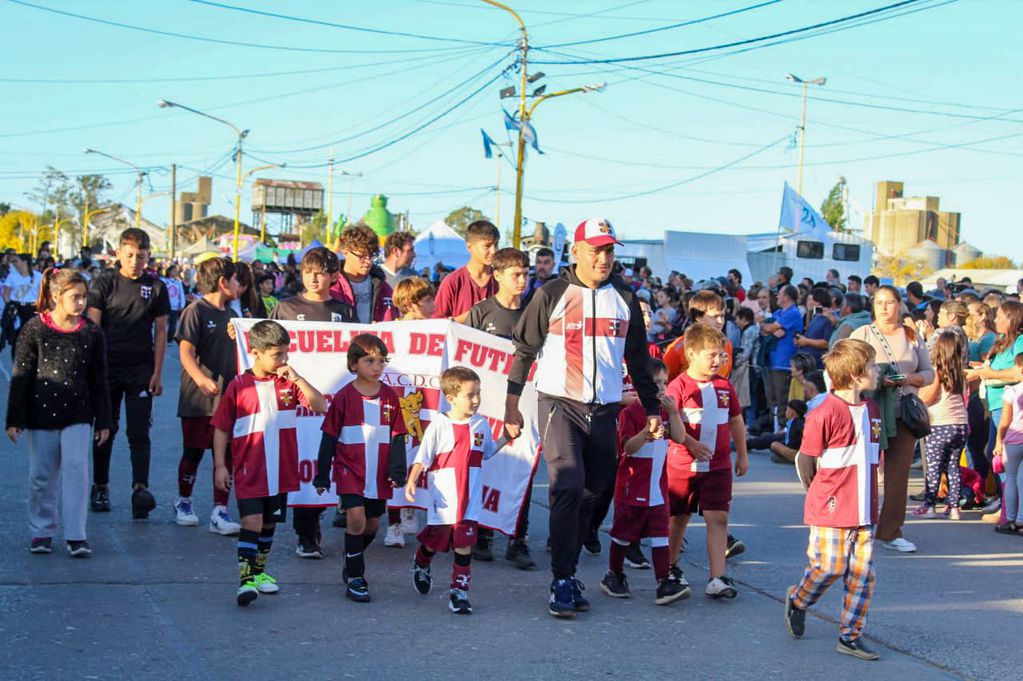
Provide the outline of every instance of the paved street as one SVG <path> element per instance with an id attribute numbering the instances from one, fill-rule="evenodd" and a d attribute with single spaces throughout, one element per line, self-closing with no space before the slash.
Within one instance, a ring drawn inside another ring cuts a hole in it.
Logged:
<path id="1" fill-rule="evenodd" d="M 160 505 L 147 523 L 130 521 L 128 451 L 122 434 L 114 453 L 113 513 L 90 516 L 91 560 L 72 560 L 59 550 L 48 556 L 29 555 L 25 516 L 26 448 L 3 443 L 4 476 L 0 482 L 0 633 L 5 641 L 0 656 L 3 679 L 209 679 L 292 678 L 469 679 L 491 675 L 504 679 L 783 678 L 1010 678 L 1016 674 L 1019 624 L 1023 609 L 1023 539 L 996 535 L 971 512 L 965 522 L 909 521 L 906 535 L 921 546 L 917 555 L 895 555 L 876 549 L 877 586 L 866 631 L 883 658 L 872 664 L 834 653 L 841 591 L 836 585 L 808 619 L 806 639 L 794 641 L 784 632 L 781 597 L 802 572 L 807 531 L 801 525 L 802 494 L 791 468 L 772 464 L 763 452 L 753 455 L 750 475 L 735 486 L 734 531 L 749 547 L 730 569 L 742 588 L 733 602 L 713 602 L 702 595 L 706 564 L 703 525 L 694 526 L 684 568 L 697 593 L 689 600 L 667 607 L 654 606 L 652 571 L 631 571 L 632 601 L 612 601 L 597 586 L 606 566 L 606 554 L 581 558 L 581 573 L 594 610 L 569 622 L 553 620 L 545 610 L 548 571 L 520 572 L 501 561 L 473 566 L 472 617 L 456 617 L 448 612 L 442 587 L 423 598 L 412 591 L 408 569 L 414 547 L 385 549 L 380 538 L 367 555 L 367 575 L 375 601 L 367 605 L 344 600 L 339 585 L 342 531 L 325 527 L 325 561 L 297 559 L 290 527 L 279 530 L 270 568 L 282 586 L 280 595 L 263 597 L 244 611 L 235 605 L 235 543 L 199 528 L 177 528 L 171 516 L 180 439 L 175 410 L 179 366 L 172 356 L 165 371 L 166 396 L 158 399 L 154 430 L 153 490 Z M 546 568 L 545 480 L 541 469 L 531 510 L 533 550 Z M 201 518 L 211 510 L 209 459 L 203 462 L 195 500 Z M 435 561 L 436 586 L 444 587 L 452 558 L 443 555 Z M 1 400 L 6 410 L 6 377 Z"/>

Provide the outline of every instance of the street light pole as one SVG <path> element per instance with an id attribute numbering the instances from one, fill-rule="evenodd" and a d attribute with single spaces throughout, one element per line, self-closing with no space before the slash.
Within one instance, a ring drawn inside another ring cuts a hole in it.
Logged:
<path id="1" fill-rule="evenodd" d="M 363 173 L 350 173 L 346 171 L 342 171 L 341 174 L 349 178 L 349 187 L 347 207 L 346 220 L 349 225 L 353 223 L 351 213 L 352 209 L 353 197 L 354 179 L 362 177 Z"/>
<path id="2" fill-rule="evenodd" d="M 805 80 L 791 73 L 787 73 L 786 79 L 802 85 L 802 103 L 801 122 L 799 128 L 800 132 L 798 169 L 797 192 L 802 196 L 803 186 L 803 173 L 805 140 L 806 118 L 808 87 L 810 85 L 815 85 L 824 86 L 826 82 L 826 77 L 821 77 L 811 80 Z"/>
<path id="3" fill-rule="evenodd" d="M 131 167 L 136 170 L 137 178 L 137 191 L 134 226 L 140 227 L 141 212 L 143 203 L 142 190 L 142 185 L 146 172 L 138 166 L 130 162 L 107 153 L 90 148 L 85 148 L 82 153 L 89 154 L 94 154 L 102 156 Z"/>
<path id="4" fill-rule="evenodd" d="M 238 259 L 240 227 L 240 202 L 242 187 L 243 140 L 249 133 L 248 129 L 243 130 L 225 120 L 193 108 L 167 100 L 158 100 L 158 106 L 162 108 L 179 108 L 229 126 L 237 134 L 236 153 L 236 182 L 233 249 L 233 259 L 236 263 Z"/>
<path id="5" fill-rule="evenodd" d="M 513 229 L 513 247 L 519 248 L 521 240 L 521 225 L 522 219 L 521 202 L 523 183 L 523 173 L 525 150 L 524 127 L 528 119 L 526 103 L 528 78 L 527 70 L 528 38 L 526 27 L 520 16 L 511 8 L 495 0 L 484 0 L 486 3 L 510 13 L 518 24 L 522 35 L 520 49 L 520 70 L 519 125 L 517 139 L 516 196 Z"/>

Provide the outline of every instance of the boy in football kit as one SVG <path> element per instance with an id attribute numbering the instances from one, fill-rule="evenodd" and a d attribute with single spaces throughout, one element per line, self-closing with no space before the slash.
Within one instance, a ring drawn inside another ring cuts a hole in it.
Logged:
<path id="1" fill-rule="evenodd" d="M 732 493 L 732 475 L 731 442 L 735 443 L 734 473 L 743 477 L 749 465 L 745 442 L 745 428 L 738 399 L 730 382 L 718 374 L 725 350 L 725 335 L 708 325 L 694 324 L 683 335 L 688 368 L 669 384 L 666 394 L 676 402 L 686 429 L 685 444 L 669 444 L 667 463 L 670 519 L 669 551 L 671 579 L 688 586 L 677 560 L 692 513 L 700 511 L 705 519 L 710 575 L 704 594 L 712 598 L 734 598 L 737 594 L 733 580 L 725 574 L 729 511 Z"/>
<path id="2" fill-rule="evenodd" d="M 306 252 L 301 261 L 301 277 L 304 290 L 297 295 L 281 300 L 271 313 L 269 318 L 278 320 L 344 322 L 355 322 L 353 306 L 332 297 L 329 289 L 339 276 L 340 262 L 335 253 L 324 247 L 317 247 Z M 324 508 L 312 507 L 295 507 L 293 511 L 293 527 L 298 537 L 296 552 L 301 558 L 322 559 L 320 520 Z"/>
<path id="3" fill-rule="evenodd" d="M 502 437 L 495 442 L 488 421 L 477 413 L 480 403 L 480 378 L 473 370 L 456 365 L 444 371 L 441 377 L 441 390 L 450 406 L 450 410 L 435 417 L 425 431 L 421 444 L 409 473 L 405 488 L 406 499 L 413 504 L 419 477 L 425 470 L 431 499 L 427 526 L 417 537 L 420 544 L 413 561 L 413 587 L 424 596 L 432 589 L 431 562 L 437 552 L 455 551 L 448 608 L 455 614 L 471 614 L 472 610 L 467 593 L 470 582 L 471 550 L 476 541 L 477 523 L 471 518 L 481 504 L 482 489 L 479 476 L 482 461 L 491 457 L 507 444 L 507 438 Z"/>
<path id="4" fill-rule="evenodd" d="M 229 304 L 239 296 L 239 286 L 234 263 L 225 258 L 211 258 L 197 266 L 197 282 L 202 295 L 183 311 L 176 333 L 182 370 L 178 407 L 178 415 L 181 420 L 183 450 L 178 473 L 179 498 L 175 504 L 176 523 L 181 526 L 197 526 L 200 521 L 194 512 L 191 498 L 197 471 L 206 449 L 213 449 L 214 430 L 211 421 L 225 389 L 237 373 L 236 343 L 229 335 L 231 320 L 235 315 Z M 214 505 L 208 531 L 226 536 L 238 534 L 241 526 L 231 519 L 227 510 L 229 492 L 214 485 Z"/>
<path id="5" fill-rule="evenodd" d="M 875 389 L 878 378 L 874 349 L 864 341 L 848 339 L 837 342 L 823 358 L 833 389 L 821 404 L 807 416 L 802 441 L 796 463 L 800 479 L 807 490 L 803 522 L 810 526 L 807 554 L 809 562 L 800 584 L 787 588 L 785 607 L 786 628 L 793 637 L 801 638 L 805 630 L 805 610 L 815 604 L 836 580 L 844 579 L 845 593 L 837 651 L 865 660 L 876 660 L 880 656 L 863 643 L 862 634 L 875 581 L 872 554 L 874 531 L 878 518 L 878 496 L 877 473 L 882 422 L 878 406 L 861 392 Z"/>
<path id="6" fill-rule="evenodd" d="M 380 380 L 387 363 L 387 347 L 381 339 L 370 334 L 360 334 L 351 340 L 347 353 L 347 367 L 356 376 L 334 396 L 323 423 L 317 471 L 313 484 L 319 495 L 330 487 L 331 472 L 342 507 L 346 510 L 345 552 L 342 576 L 346 597 L 357 602 L 370 602 L 370 597 L 365 572 L 364 552 L 374 539 L 393 489 L 405 485 L 406 463 L 405 438 L 407 432 L 398 395 Z"/>
<path id="7" fill-rule="evenodd" d="M 492 274 L 498 286 L 497 293 L 473 306 L 465 323 L 469 326 L 510 340 L 523 311 L 522 296 L 526 288 L 529 266 L 528 256 L 517 248 L 509 247 L 496 251 L 492 261 Z M 514 536 L 510 538 L 505 556 L 506 560 L 513 562 L 519 569 L 534 570 L 537 564 L 530 554 L 526 539 L 528 528 L 528 513 L 531 502 L 532 484 L 530 479 Z M 488 528 L 479 528 L 477 545 L 473 548 L 473 559 L 486 562 L 493 560 L 492 546 L 494 531 Z"/>
<path id="8" fill-rule="evenodd" d="M 249 332 L 249 345 L 254 355 L 253 368 L 234 378 L 226 388 L 211 422 L 214 429 L 215 486 L 226 494 L 233 483 L 241 521 L 237 550 L 240 585 L 235 598 L 239 606 L 246 606 L 261 594 L 273 594 L 279 591 L 276 581 L 265 571 L 276 525 L 284 520 L 287 506 L 287 492 L 299 490 L 298 445 L 296 431 L 296 406 L 300 404 L 319 413 L 327 408 L 325 397 L 288 365 L 289 334 L 278 322 L 264 320 L 255 324 Z M 232 471 L 229 467 L 227 455 L 230 446 Z"/>
<path id="9" fill-rule="evenodd" d="M 669 578 L 667 482 L 665 467 L 668 445 L 666 435 L 678 444 L 684 442 L 685 430 L 675 401 L 666 395 L 668 367 L 660 360 L 651 358 L 650 367 L 662 409 L 662 423 L 668 423 L 667 434 L 663 427 L 652 433 L 647 427 L 646 412 L 641 403 L 634 401 L 619 414 L 619 439 L 622 452 L 616 473 L 609 569 L 601 583 L 602 590 L 611 597 L 626 598 L 631 596 L 624 570 L 626 554 L 630 546 L 647 537 L 651 540 L 654 573 L 658 584 L 655 597 L 655 604 L 664 605 L 689 596 L 692 590 L 680 581 Z"/>

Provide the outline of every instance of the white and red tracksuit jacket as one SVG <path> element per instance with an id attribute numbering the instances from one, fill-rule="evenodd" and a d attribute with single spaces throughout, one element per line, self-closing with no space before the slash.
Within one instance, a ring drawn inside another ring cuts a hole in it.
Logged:
<path id="1" fill-rule="evenodd" d="M 595 289 L 582 284 L 575 275 L 574 266 L 563 270 L 560 276 L 538 289 L 520 318 L 513 339 L 516 350 L 509 377 L 508 389 L 510 394 L 519 395 L 535 359 L 537 364 L 536 388 L 542 394 L 585 404 L 614 404 L 621 401 L 623 359 L 639 396 L 648 414 L 660 414 L 656 387 L 650 374 L 648 347 L 642 314 L 636 296 L 616 277 L 611 277 Z"/>

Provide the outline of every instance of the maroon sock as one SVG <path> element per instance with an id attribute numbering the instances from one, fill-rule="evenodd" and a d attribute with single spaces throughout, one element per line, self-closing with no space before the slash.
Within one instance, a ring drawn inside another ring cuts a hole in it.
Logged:
<path id="1" fill-rule="evenodd" d="M 388 520 L 388 524 L 393 525 L 400 524 L 401 520 L 401 509 L 397 508 L 389 507 L 387 511 Z"/>
<path id="2" fill-rule="evenodd" d="M 471 555 L 467 555 L 463 558 L 460 554 L 455 554 L 455 560 L 452 570 L 452 577 L 451 588 L 466 591 L 469 589 L 471 578 L 471 563 Z"/>
<path id="3" fill-rule="evenodd" d="M 660 582 L 668 576 L 669 572 L 669 550 L 667 545 L 652 547 L 652 561 L 656 580 Z"/>
<path id="4" fill-rule="evenodd" d="M 179 496 L 185 498 L 191 498 L 197 471 L 201 460 L 202 452 L 200 449 L 198 457 L 192 456 L 187 452 L 182 456 L 179 463 L 178 478 Z"/>
<path id="5" fill-rule="evenodd" d="M 434 553 L 433 551 L 428 552 L 421 544 L 417 550 L 415 556 L 415 564 L 421 567 L 430 567 Z"/>
<path id="6" fill-rule="evenodd" d="M 609 557 L 609 567 L 612 572 L 618 575 L 624 574 L 624 562 L 628 546 L 619 544 L 617 541 L 612 540 L 610 544 Z"/>

